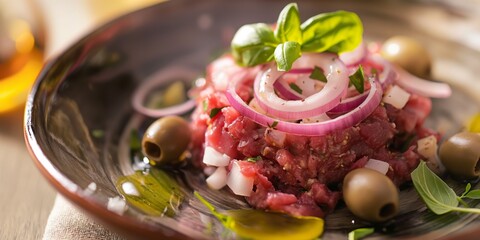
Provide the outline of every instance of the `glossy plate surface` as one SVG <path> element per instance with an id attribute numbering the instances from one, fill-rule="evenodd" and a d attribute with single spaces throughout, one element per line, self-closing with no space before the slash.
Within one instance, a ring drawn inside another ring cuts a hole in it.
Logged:
<path id="1" fill-rule="evenodd" d="M 200 76 L 210 60 L 229 47 L 229 42 L 235 31 L 241 25 L 254 22 L 275 22 L 279 12 L 287 2 L 270 0 L 258 1 L 192 1 L 176 0 L 138 11 L 120 18 L 100 28 L 78 42 L 44 67 L 28 99 L 25 117 L 25 137 L 31 153 L 39 169 L 58 191 L 95 218 L 113 229 L 133 238 L 209 239 L 221 237 L 218 232 L 207 232 L 199 213 L 212 218 L 206 209 L 191 197 L 192 188 L 200 191 L 220 210 L 247 206 L 242 200 L 224 192 L 209 191 L 205 186 L 201 174 L 184 174 L 183 181 L 187 186 L 187 200 L 175 219 L 150 217 L 132 209 L 121 216 L 107 209 L 108 199 L 119 195 L 114 185 L 120 176 L 131 174 L 133 170 L 129 149 L 130 131 L 134 129 L 143 131 L 152 119 L 145 118 L 133 110 L 131 102 L 133 91 L 145 81 L 159 73 L 174 68 L 181 68 Z M 303 20 L 318 13 L 342 9 L 357 12 L 364 22 L 366 40 L 382 40 L 398 34 L 411 36 L 426 44 L 434 59 L 433 75 L 435 79 L 451 83 L 454 88 L 454 95 L 449 100 L 434 100 L 433 112 L 427 123 L 429 127 L 440 130 L 448 136 L 460 130 L 468 117 L 480 109 L 479 68 L 474 66 L 480 58 L 480 53 L 464 42 L 454 38 L 448 30 L 449 20 L 441 17 L 445 16 L 458 21 L 466 21 L 466 17 L 454 11 L 446 11 L 446 6 L 410 1 L 298 1 Z M 392 224 L 386 227 L 387 235 L 376 234 L 372 238 L 420 238 L 424 239 L 470 237 L 480 233 L 475 222 L 476 216 L 464 214 L 450 214 L 436 216 L 428 212 L 411 187 L 401 192 L 401 213 Z M 345 209 L 340 209 L 327 217 L 324 239 L 345 239 L 345 234 L 352 229 L 363 226 L 363 222 L 354 219 Z M 92 195 L 87 188 L 93 181 L 98 189 Z M 461 192 L 462 186 L 457 183 L 456 189 Z"/>

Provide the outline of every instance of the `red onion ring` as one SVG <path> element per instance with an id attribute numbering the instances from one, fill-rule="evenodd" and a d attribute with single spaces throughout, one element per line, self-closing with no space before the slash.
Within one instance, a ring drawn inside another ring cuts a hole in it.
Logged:
<path id="1" fill-rule="evenodd" d="M 449 85 L 445 83 L 435 82 L 420 78 L 411 74 L 402 68 L 397 66 L 393 66 L 395 70 L 398 74 L 398 78 L 396 81 L 397 84 L 404 89 L 409 92 L 428 97 L 439 98 L 446 98 L 451 95 L 452 91 Z"/>
<path id="2" fill-rule="evenodd" d="M 348 71 L 342 61 L 340 61 L 336 55 L 327 53 L 319 54 L 305 54 L 294 63 L 294 68 L 302 68 L 316 66 L 328 71 L 326 72 L 327 82 L 322 90 L 302 100 L 285 100 L 280 98 L 274 91 L 274 84 L 277 80 L 285 72 L 279 72 L 275 67 L 271 67 L 267 70 L 257 75 L 254 84 L 254 94 L 259 104 L 269 115 L 284 119 L 296 120 L 316 116 L 326 112 L 330 110 L 340 103 L 340 99 L 344 94 L 349 85 Z"/>
<path id="3" fill-rule="evenodd" d="M 280 96 L 287 100 L 301 100 L 302 98 L 302 96 L 298 93 L 294 91 L 289 89 L 289 87 L 285 86 L 287 84 L 281 81 L 277 81 L 274 83 L 274 87 Z"/>
<path id="4" fill-rule="evenodd" d="M 231 106 L 244 116 L 265 127 L 271 126 L 272 124 L 277 123 L 275 127 L 277 130 L 292 134 L 307 136 L 314 136 L 325 135 L 337 130 L 344 129 L 355 125 L 361 122 L 373 112 L 377 108 L 381 101 L 383 92 L 381 85 L 371 77 L 369 80 L 371 87 L 366 98 L 361 104 L 351 111 L 334 119 L 328 120 L 322 122 L 301 124 L 275 119 L 266 115 L 258 113 L 245 103 L 236 92 L 238 84 L 242 81 L 238 78 L 230 83 L 225 94 Z"/>
<path id="5" fill-rule="evenodd" d="M 344 100 L 338 105 L 329 111 L 328 113 L 333 115 L 342 114 L 350 111 L 359 106 L 366 98 L 369 92 L 365 92 L 357 95 L 346 99 Z"/>
<path id="6" fill-rule="evenodd" d="M 375 66 L 378 66 L 382 68 L 382 72 L 380 73 L 379 74 L 378 79 L 382 86 L 384 88 L 392 84 L 397 77 L 397 73 L 395 72 L 393 67 L 392 64 L 380 56 L 375 54 L 369 54 L 367 58 L 366 57 L 366 62 Z"/>
<path id="7" fill-rule="evenodd" d="M 367 55 L 368 54 L 368 50 L 366 44 L 362 41 L 353 51 L 341 53 L 339 56 L 340 60 L 344 62 L 346 66 L 350 67 L 351 66 L 357 65 L 363 61 Z"/>
<path id="8" fill-rule="evenodd" d="M 142 114 L 150 117 L 157 118 L 170 115 L 180 115 L 185 113 L 192 109 L 196 106 L 196 102 L 192 99 L 190 99 L 180 104 L 173 106 L 165 108 L 158 109 L 148 108 L 144 106 L 145 99 L 152 90 L 162 86 L 164 86 L 180 79 L 184 81 L 192 81 L 198 74 L 189 69 L 178 67 L 170 67 L 156 73 L 138 87 L 135 91 L 133 95 L 132 102 L 133 108 L 138 112 Z"/>

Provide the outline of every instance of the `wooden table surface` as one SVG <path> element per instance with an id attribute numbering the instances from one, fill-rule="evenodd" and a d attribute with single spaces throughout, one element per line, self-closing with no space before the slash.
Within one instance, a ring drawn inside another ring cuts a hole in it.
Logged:
<path id="1" fill-rule="evenodd" d="M 48 216 L 53 204 L 56 192 L 43 177 L 37 169 L 27 150 L 23 136 L 23 106 L 7 113 L 0 115 L 0 220 L 0 239 L 26 239 L 41 239 Z"/>

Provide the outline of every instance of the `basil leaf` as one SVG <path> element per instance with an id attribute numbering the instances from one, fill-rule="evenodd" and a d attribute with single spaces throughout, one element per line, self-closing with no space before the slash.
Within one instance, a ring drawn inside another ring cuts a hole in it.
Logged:
<path id="1" fill-rule="evenodd" d="M 364 92 L 364 83 L 365 79 L 364 78 L 364 74 L 363 67 L 360 65 L 356 72 L 350 76 L 349 75 L 350 82 L 360 94 Z"/>
<path id="2" fill-rule="evenodd" d="M 293 64 L 293 62 L 301 56 L 301 47 L 299 43 L 297 42 L 288 41 L 277 46 L 274 52 L 274 56 L 277 63 L 277 67 L 279 71 L 286 71 L 290 70 Z"/>
<path id="3" fill-rule="evenodd" d="M 467 194 L 466 194 L 461 197 L 463 197 L 473 199 L 480 199 L 480 190 L 478 189 L 474 190 L 469 191 Z"/>
<path id="4" fill-rule="evenodd" d="M 315 66 L 314 69 L 310 75 L 309 78 L 316 80 L 318 80 L 322 82 L 327 82 L 327 79 L 322 69 L 317 66 Z"/>
<path id="5" fill-rule="evenodd" d="M 374 228 L 359 228 L 354 230 L 350 232 L 349 232 L 348 236 L 348 240 L 358 240 L 367 236 L 374 233 Z"/>
<path id="6" fill-rule="evenodd" d="M 457 207 L 459 202 L 455 193 L 443 180 L 434 173 L 427 167 L 425 162 L 421 161 L 419 165 L 411 174 L 412 180 L 415 187 L 418 193 L 423 200 L 431 211 L 439 215 L 458 209 Z"/>
<path id="7" fill-rule="evenodd" d="M 302 42 L 302 33 L 300 27 L 300 19 L 299 14 L 298 7 L 296 3 L 291 3 L 285 6 L 279 15 L 275 32 L 274 33 L 276 38 L 281 42 L 293 41 L 300 43 Z"/>
<path id="8" fill-rule="evenodd" d="M 235 34 L 231 44 L 232 54 L 237 63 L 242 66 L 253 66 L 265 63 L 271 61 L 273 58 L 273 54 L 278 43 L 271 28 L 267 24 L 261 23 L 255 24 L 243 25 Z"/>
<path id="9" fill-rule="evenodd" d="M 310 18 L 301 25 L 303 41 L 302 46 L 302 51 L 307 52 L 321 52 L 328 51 L 338 53 L 354 50 L 362 41 L 363 27 L 360 18 L 355 13 L 344 11 L 337 11 L 335 12 L 320 14 Z"/>

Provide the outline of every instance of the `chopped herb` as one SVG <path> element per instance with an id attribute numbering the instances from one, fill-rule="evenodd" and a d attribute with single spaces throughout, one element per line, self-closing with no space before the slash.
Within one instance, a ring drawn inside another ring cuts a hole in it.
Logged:
<path id="1" fill-rule="evenodd" d="M 210 115 L 209 113 L 210 118 L 214 118 L 221 110 L 223 108 L 213 108 L 210 113 Z"/>
<path id="2" fill-rule="evenodd" d="M 364 81 L 365 83 L 363 67 L 360 65 L 356 72 L 350 76 L 349 77 L 350 81 L 350 85 L 351 83 L 359 93 L 363 93 L 364 91 Z"/>
<path id="3" fill-rule="evenodd" d="M 338 53 L 350 51 L 359 45 L 362 40 L 363 28 L 360 18 L 355 13 L 344 11 L 339 11 L 328 13 L 318 14 L 301 23 L 297 4 L 292 3 L 285 6 L 279 15 L 274 32 L 269 25 L 262 23 L 258 23 L 245 25 L 238 29 L 234 36 L 231 44 L 232 54 L 237 63 L 242 66 L 253 66 L 266 63 L 275 60 L 280 71 L 287 71 L 291 69 L 293 62 L 301 56 L 301 52 L 322 52 L 326 51 Z"/>
<path id="4" fill-rule="evenodd" d="M 223 226 L 224 226 L 228 229 L 233 230 L 234 228 L 234 222 L 233 218 L 229 216 L 218 212 L 212 204 L 211 204 L 196 191 L 194 191 L 194 195 L 202 204 L 206 206 L 211 213 L 221 222 Z"/>
<path id="5" fill-rule="evenodd" d="M 469 196 L 469 192 L 474 199 L 480 195 L 477 189 L 470 191 L 471 186 L 466 185 L 466 190 L 461 196 L 457 196 L 455 192 L 439 177 L 428 168 L 425 162 L 422 161 L 416 169 L 411 174 L 412 180 L 416 190 L 419 195 L 423 200 L 431 211 L 438 215 L 444 214 L 453 211 L 472 213 L 480 214 L 480 209 L 465 207 L 459 207 L 460 202 L 461 203 L 466 206 L 466 203 L 461 199 Z"/>
<path id="6" fill-rule="evenodd" d="M 371 71 L 371 75 L 374 76 L 378 76 L 378 70 L 376 68 L 372 68 Z"/>
<path id="7" fill-rule="evenodd" d="M 99 129 L 93 129 L 91 133 L 93 137 L 98 138 L 102 138 L 104 136 L 105 132 L 103 130 Z"/>
<path id="8" fill-rule="evenodd" d="M 267 124 L 269 128 L 275 129 L 274 128 L 278 125 L 278 121 L 274 121 L 271 125 L 269 124 Z"/>
<path id="9" fill-rule="evenodd" d="M 141 140 L 139 136 L 139 134 L 137 130 L 133 129 L 131 132 L 130 137 L 130 148 L 132 151 L 136 151 L 141 149 Z"/>
<path id="10" fill-rule="evenodd" d="M 294 83 L 290 83 L 289 85 L 291 89 L 300 94 L 302 94 L 303 91 L 302 90 L 299 86 Z"/>
<path id="11" fill-rule="evenodd" d="M 359 228 L 354 230 L 350 232 L 349 232 L 348 236 L 348 240 L 358 240 L 363 238 L 374 233 L 374 228 Z"/>
<path id="12" fill-rule="evenodd" d="M 203 112 L 207 112 L 208 108 L 208 104 L 207 100 L 203 100 L 202 105 Z"/>
<path id="13" fill-rule="evenodd" d="M 312 72 L 309 77 L 312 79 L 327 83 L 327 79 L 322 69 L 317 66 L 315 66 Z"/>
<path id="14" fill-rule="evenodd" d="M 250 157 L 246 159 L 246 161 L 251 162 L 256 162 L 262 159 L 262 157 L 260 156 L 256 156 L 258 157 Z"/>

